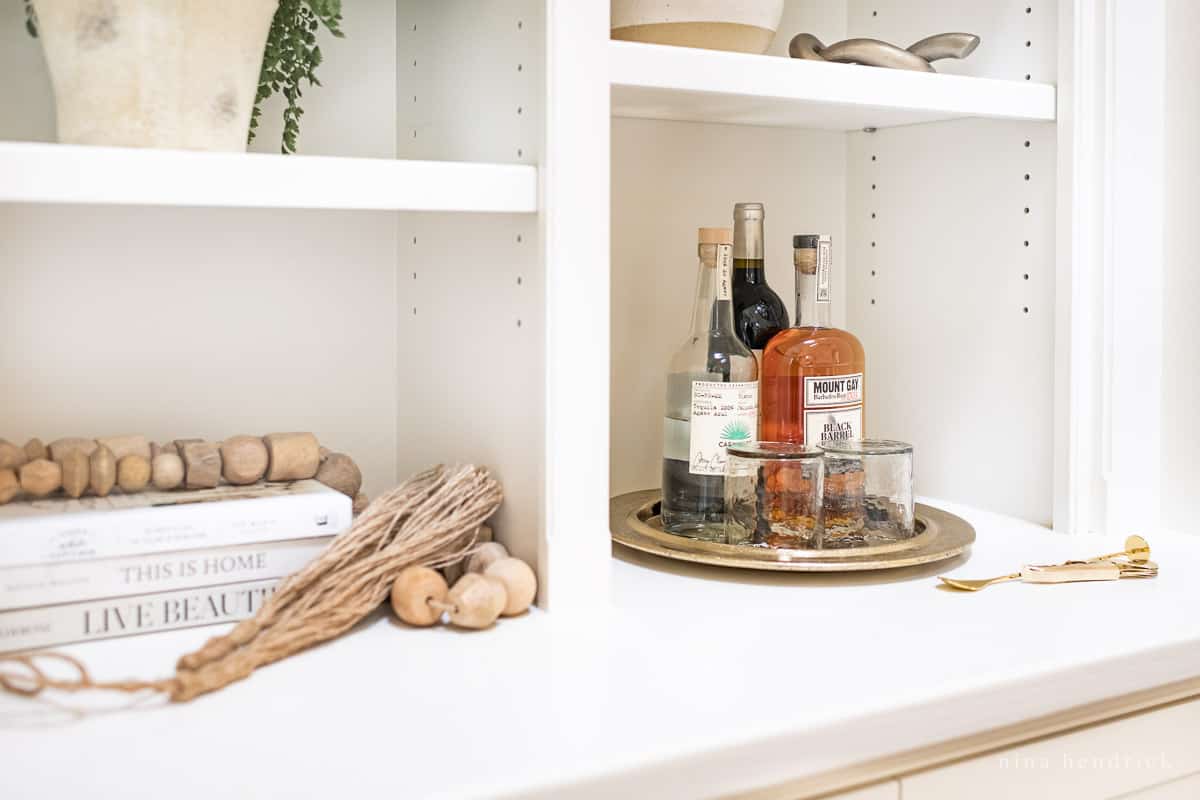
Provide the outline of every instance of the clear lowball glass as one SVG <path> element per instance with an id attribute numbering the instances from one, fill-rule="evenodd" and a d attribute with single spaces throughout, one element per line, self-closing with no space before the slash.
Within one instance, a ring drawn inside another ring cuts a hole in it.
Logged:
<path id="1" fill-rule="evenodd" d="M 821 507 L 823 472 L 823 455 L 821 450 L 794 443 L 758 442 L 748 445 L 730 446 L 727 451 L 728 463 L 725 484 L 725 541 L 729 544 L 795 549 L 821 547 Z"/>
<path id="2" fill-rule="evenodd" d="M 912 537 L 915 533 L 913 489 L 913 448 L 909 443 L 887 440 L 862 439 L 824 443 L 819 447 L 824 454 L 823 523 L 822 547 L 829 548 L 884 545 Z"/>

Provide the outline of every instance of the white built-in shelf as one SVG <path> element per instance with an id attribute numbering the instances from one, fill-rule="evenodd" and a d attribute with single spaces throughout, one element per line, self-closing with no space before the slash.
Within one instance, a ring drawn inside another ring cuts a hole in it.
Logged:
<path id="1" fill-rule="evenodd" d="M 986 79 L 687 48 L 614 41 L 609 43 L 612 116 L 734 124 L 795 127 L 846 131 L 972 117 L 1049 121 L 1056 117 L 1056 90 L 1052 84 Z"/>
<path id="2" fill-rule="evenodd" d="M 537 211 L 537 169 L 527 165 L 203 152 L 0 142 L 0 202 L 25 203 L 122 204 L 127 205 L 389 210 L 523 213 Z"/>

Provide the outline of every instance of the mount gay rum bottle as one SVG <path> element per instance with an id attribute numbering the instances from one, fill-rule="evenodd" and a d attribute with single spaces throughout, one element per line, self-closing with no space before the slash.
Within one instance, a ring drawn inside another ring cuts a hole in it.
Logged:
<path id="1" fill-rule="evenodd" d="M 864 438 L 863 420 L 865 353 L 860 341 L 849 332 L 832 327 L 830 320 L 830 274 L 832 266 L 831 240 L 829 236 L 797 235 L 793 239 L 796 280 L 796 325 L 774 337 L 764 350 L 761 369 L 761 440 L 801 443 L 814 447 L 826 442 Z"/>
<path id="2" fill-rule="evenodd" d="M 699 233 L 699 272 L 691 329 L 686 340 L 673 357 L 668 370 L 664 426 L 662 523 L 667 532 L 703 539 L 724 541 L 724 481 L 727 446 L 750 442 L 755 438 L 758 410 L 758 365 L 752 353 L 739 339 L 734 329 L 732 293 L 732 234 L 728 228 L 700 228 Z"/>

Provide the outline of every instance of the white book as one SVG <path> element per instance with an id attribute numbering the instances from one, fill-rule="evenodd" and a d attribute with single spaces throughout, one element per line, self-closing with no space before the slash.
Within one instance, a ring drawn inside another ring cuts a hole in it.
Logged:
<path id="1" fill-rule="evenodd" d="M 0 612 L 0 653 L 28 650 L 79 642 L 237 621 L 252 616 L 275 589 L 278 578 L 169 592 Z"/>
<path id="2" fill-rule="evenodd" d="M 127 494 L 114 493 L 107 497 L 53 498 L 0 506 L 0 567 L 108 558 L 253 543 L 330 536 L 346 531 L 352 522 L 351 499 L 313 480 L 243 487 L 221 485 L 215 489 Z"/>
<path id="3" fill-rule="evenodd" d="M 0 568 L 0 611 L 185 589 L 216 584 L 284 577 L 300 569 L 322 552 L 333 537 L 304 539 L 83 561 L 71 561 Z"/>

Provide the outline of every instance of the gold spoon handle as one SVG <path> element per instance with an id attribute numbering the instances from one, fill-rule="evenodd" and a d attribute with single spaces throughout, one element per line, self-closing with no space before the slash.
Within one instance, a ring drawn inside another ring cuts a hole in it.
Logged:
<path id="1" fill-rule="evenodd" d="M 1088 581 L 1118 580 L 1121 576 L 1121 568 L 1110 560 L 1104 562 L 1080 562 L 1054 565 L 1027 565 L 1022 570 L 1021 575 L 1023 582 L 1036 583 L 1058 583 Z"/>

